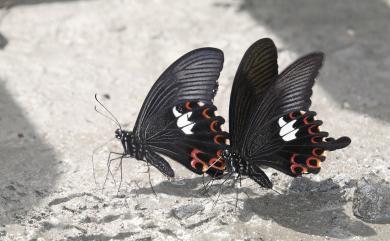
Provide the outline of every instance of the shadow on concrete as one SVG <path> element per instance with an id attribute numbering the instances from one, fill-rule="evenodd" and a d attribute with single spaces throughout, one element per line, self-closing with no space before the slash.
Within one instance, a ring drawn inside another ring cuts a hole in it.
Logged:
<path id="1" fill-rule="evenodd" d="M 255 195 L 251 188 L 243 187 L 239 188 L 237 184 L 235 189 L 231 184 L 233 183 L 230 181 L 225 183 L 221 189 L 221 184 L 224 180 L 217 180 L 212 183 L 209 187 L 206 192 L 203 191 L 204 183 L 207 183 L 210 179 L 206 176 L 204 181 L 202 177 L 195 177 L 197 178 L 183 179 L 176 181 L 164 181 L 153 187 L 157 195 L 161 193 L 173 196 L 193 198 L 199 198 L 212 197 L 216 195 L 221 191 L 221 194 L 229 194 L 238 192 L 239 194 L 244 193 L 247 195 Z M 137 189 L 133 189 L 130 193 L 150 195 L 154 194 L 150 187 L 142 187 Z M 224 198 L 221 196 L 221 200 Z"/>
<path id="2" fill-rule="evenodd" d="M 280 195 L 268 194 L 260 197 L 247 199 L 244 203 L 244 208 L 241 213 L 239 218 L 244 222 L 249 221 L 253 214 L 267 220 L 272 220 L 282 226 L 306 234 L 336 238 L 346 238 L 356 236 L 372 236 L 376 234 L 374 230 L 362 222 L 351 218 L 346 214 L 343 206 L 347 203 L 344 197 L 342 189 L 330 179 L 320 182 L 314 182 L 307 178 L 299 178 L 293 180 L 288 193 Z"/>
<path id="3" fill-rule="evenodd" d="M 0 182 L 0 224 L 16 223 L 43 198 L 48 195 L 58 175 L 57 170 L 57 163 L 56 156 L 52 148 L 34 132 L 34 127 L 28 120 L 23 112 L 18 106 L 5 88 L 4 82 L 0 80 Z"/>
<path id="4" fill-rule="evenodd" d="M 0 50 L 3 50 L 8 44 L 8 40 L 0 31 Z"/>
<path id="5" fill-rule="evenodd" d="M 240 11 L 246 11 L 262 25 L 268 27 L 274 34 L 282 39 L 288 49 L 292 49 L 300 55 L 316 50 L 320 50 L 326 52 L 326 61 L 319 80 L 319 84 L 341 105 L 351 109 L 390 122 L 390 24 L 390 6 L 381 0 L 368 1 L 364 0 L 347 0 L 343 1 L 331 0 L 296 0 L 292 1 L 278 0 L 242 0 Z"/>
<path id="6" fill-rule="evenodd" d="M 23 5 L 31 5 L 47 3 L 64 2 L 69 2 L 82 1 L 86 1 L 84 0 L 2 0 L 0 3 L 0 9 L 3 8 L 10 8 Z"/>

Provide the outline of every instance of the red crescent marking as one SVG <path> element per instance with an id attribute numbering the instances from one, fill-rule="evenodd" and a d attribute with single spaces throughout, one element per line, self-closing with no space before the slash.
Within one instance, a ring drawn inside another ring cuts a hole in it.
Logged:
<path id="1" fill-rule="evenodd" d="M 206 119 L 210 119 L 211 118 L 208 114 L 207 112 L 209 109 L 210 108 L 205 108 L 207 109 L 203 110 L 202 114 Z"/>
<path id="2" fill-rule="evenodd" d="M 302 174 L 303 168 L 300 164 L 294 164 L 290 166 L 291 171 L 293 174 L 298 175 Z M 302 171 L 299 173 L 297 173 L 296 169 L 298 169 L 299 167 Z"/>
<path id="3" fill-rule="evenodd" d="M 225 170 L 225 165 L 223 160 L 221 159 L 218 160 L 217 158 L 213 158 L 209 161 L 209 165 L 212 166 L 211 168 L 223 171 Z M 214 165 L 215 162 L 221 163 L 221 167 Z"/>
<path id="4" fill-rule="evenodd" d="M 313 157 L 310 157 L 306 159 L 306 165 L 309 167 L 318 169 L 316 168 L 320 168 L 321 164 L 320 165 L 321 161 L 317 158 Z M 310 162 L 311 160 L 315 160 L 316 161 L 316 165 L 312 165 Z"/>
<path id="5" fill-rule="evenodd" d="M 288 116 L 292 121 L 295 117 L 294 116 L 294 112 L 290 112 L 288 115 Z"/>
<path id="6" fill-rule="evenodd" d="M 313 156 L 321 156 L 322 154 L 323 153 L 319 154 L 316 152 L 319 151 L 323 152 L 323 150 L 319 148 L 314 148 L 312 151 Z"/>
<path id="7" fill-rule="evenodd" d="M 290 161 L 291 163 L 295 163 L 295 159 L 296 155 L 294 152 L 292 156 L 291 155 Z"/>
<path id="8" fill-rule="evenodd" d="M 306 124 L 309 124 L 311 122 L 308 122 L 307 118 L 308 120 L 308 116 L 306 117 L 305 117 L 303 121 L 305 125 Z"/>
<path id="9" fill-rule="evenodd" d="M 224 137 L 220 135 L 217 135 L 214 137 L 214 141 L 215 143 L 220 145 L 221 144 L 218 139 Z"/>
<path id="10" fill-rule="evenodd" d="M 215 124 L 219 123 L 215 120 L 211 122 L 210 126 L 210 130 L 214 132 L 218 132 L 217 131 L 215 128 Z"/>
<path id="11" fill-rule="evenodd" d="M 190 105 L 190 102 L 188 101 L 186 101 L 185 106 L 187 110 L 191 110 L 192 109 Z"/>
<path id="12" fill-rule="evenodd" d="M 312 135 L 316 133 L 318 132 L 314 132 L 313 133 L 312 128 L 317 126 L 313 125 L 308 128 L 308 132 L 311 136 Z"/>
<path id="13" fill-rule="evenodd" d="M 205 162 L 198 158 L 197 154 L 201 153 L 205 153 L 197 149 L 195 149 L 191 152 L 192 162 L 191 160 L 191 165 L 194 169 L 198 169 L 196 167 L 197 164 L 202 164 L 202 172 L 206 172 L 208 168 L 207 164 Z"/>

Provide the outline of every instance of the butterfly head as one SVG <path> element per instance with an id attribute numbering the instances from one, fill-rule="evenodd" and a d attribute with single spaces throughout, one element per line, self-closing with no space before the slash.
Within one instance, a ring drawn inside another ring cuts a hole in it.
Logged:
<path id="1" fill-rule="evenodd" d="M 123 135 L 123 131 L 120 129 L 116 129 L 115 132 L 115 138 L 117 139 L 121 139 Z"/>

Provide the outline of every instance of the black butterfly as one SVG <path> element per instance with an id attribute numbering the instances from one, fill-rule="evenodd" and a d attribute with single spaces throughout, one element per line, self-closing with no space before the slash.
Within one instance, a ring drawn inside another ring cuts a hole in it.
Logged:
<path id="1" fill-rule="evenodd" d="M 247 176 L 265 188 L 272 188 L 272 184 L 266 174 L 261 170 L 262 166 L 272 167 L 286 174 L 294 177 L 309 173 L 319 173 L 321 162 L 325 160 L 324 152 L 343 148 L 349 145 L 351 141 L 348 137 L 342 137 L 336 140 L 332 138 L 326 138 L 329 133 L 320 131 L 319 127 L 323 122 L 315 119 L 316 113 L 308 110 L 311 104 L 312 87 L 323 61 L 323 53 L 312 53 L 297 60 L 278 75 L 277 54 L 276 47 L 271 39 L 260 39 L 247 50 L 238 68 L 233 84 L 230 102 L 229 119 L 230 145 L 223 152 L 216 156 L 225 168 L 226 172 L 238 176 Z"/>
<path id="2" fill-rule="evenodd" d="M 196 168 L 192 167 L 191 160 L 198 155 L 202 155 L 202 159 L 213 155 L 208 153 L 221 148 L 225 142 L 226 133 L 221 131 L 220 127 L 224 122 L 223 118 L 214 114 L 216 108 L 211 104 L 218 87 L 217 80 L 222 69 L 224 59 L 222 51 L 214 48 L 200 48 L 186 54 L 173 63 L 157 80 L 148 94 L 143 104 L 132 132 L 123 130 L 118 121 L 114 118 L 119 127 L 115 132 L 115 137 L 120 140 L 123 146 L 124 152 L 120 153 L 110 152 L 109 162 L 113 161 L 110 157 L 112 153 L 120 155 L 116 159 L 120 159 L 132 157 L 144 161 L 153 166 L 168 177 L 174 177 L 174 172 L 169 164 L 160 154 L 167 156 L 181 163 L 196 173 L 206 172 L 212 175 L 216 175 L 221 171 L 218 163 L 210 162 L 207 166 L 213 164 L 213 168 L 206 170 L 206 165 Z"/>

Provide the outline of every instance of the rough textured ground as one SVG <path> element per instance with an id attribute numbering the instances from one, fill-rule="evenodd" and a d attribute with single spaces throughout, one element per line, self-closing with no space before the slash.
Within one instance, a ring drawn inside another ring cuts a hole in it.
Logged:
<path id="1" fill-rule="evenodd" d="M 0 240 L 290 240 L 390 240 L 390 225 L 367 223 L 353 216 L 352 207 L 353 194 L 358 180 L 372 172 L 386 180 L 390 180 L 390 123 L 390 5 L 388 1 L 271 0 L 189 1 L 153 1 L 116 0 L 54 1 L 44 0 L 6 1 L 2 0 L 0 14 L 0 160 Z M 281 195 L 261 189 L 250 181 L 245 181 L 239 191 L 238 209 L 235 208 L 236 189 L 226 188 L 217 205 L 213 207 L 217 185 L 210 192 L 210 198 L 200 194 L 202 179 L 191 174 L 179 165 L 175 165 L 177 178 L 168 181 L 156 171 L 151 171 L 151 179 L 159 196 L 152 195 L 144 164 L 129 159 L 125 164 L 122 187 L 118 196 L 111 178 L 104 191 L 100 191 L 106 172 L 105 159 L 108 150 L 121 150 L 115 142 L 107 145 L 96 155 L 95 164 L 98 186 L 94 182 L 90 157 L 93 149 L 113 137 L 114 125 L 93 112 L 94 92 L 111 95 L 105 102 L 122 122 L 132 126 L 143 100 L 152 84 L 163 70 L 178 57 L 191 49 L 203 46 L 212 46 L 224 50 L 226 59 L 216 102 L 221 114 L 226 116 L 231 83 L 237 66 L 246 48 L 260 37 L 272 37 L 279 48 L 280 66 L 284 67 L 296 57 L 313 50 L 323 50 L 328 57 L 314 90 L 313 108 L 325 122 L 324 128 L 335 136 L 347 135 L 352 137 L 353 143 L 347 149 L 332 153 L 324 164 L 320 175 L 296 179 L 286 177 L 267 169 Z"/>

